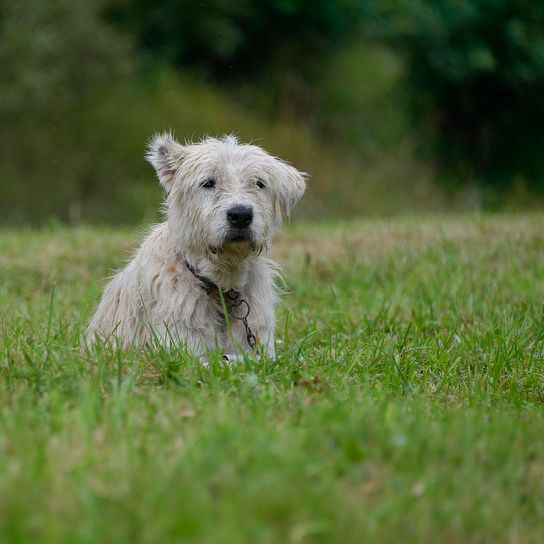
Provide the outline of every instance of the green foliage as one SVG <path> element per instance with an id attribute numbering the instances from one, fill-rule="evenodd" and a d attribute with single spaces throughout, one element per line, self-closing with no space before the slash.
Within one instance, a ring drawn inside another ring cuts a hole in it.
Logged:
<path id="1" fill-rule="evenodd" d="M 271 121 L 251 113 L 237 105 L 228 95 L 188 78 L 183 79 L 165 71 L 147 85 L 127 83 L 95 95 L 92 99 L 59 115 L 57 111 L 19 116 L 11 126 L 11 136 L 0 150 L 0 203 L 1 221 L 13 223 L 42 223 L 52 216 L 71 222 L 90 221 L 121 223 L 149 221 L 157 216 L 161 195 L 153 170 L 143 159 L 145 143 L 154 132 L 171 128 L 181 140 L 234 132 L 244 141 L 255 141 L 273 153 L 292 162 L 299 168 L 311 173 L 310 189 L 298 211 L 310 217 L 386 213 L 417 208 L 431 209 L 443 204 L 442 195 L 434 190 L 424 170 L 404 156 L 388 168 L 356 160 L 349 163 L 333 148 L 319 141 L 299 124 L 282 121 Z M 413 179 L 407 186 L 398 171 L 411 171 Z M 333 178 L 341 181 L 339 185 L 330 183 Z"/>
<path id="2" fill-rule="evenodd" d="M 178 70 L 189 71 L 201 78 L 227 88 L 238 101 L 275 117 L 303 118 L 309 111 L 316 112 L 317 97 L 315 86 L 332 55 L 340 48 L 350 43 L 359 28 L 361 9 L 359 0 L 302 2 L 295 0 L 265 0 L 257 3 L 250 0 L 214 0 L 204 3 L 197 0 L 124 0 L 112 4 L 108 17 L 122 29 L 132 35 L 140 53 L 139 58 L 145 71 L 152 71 L 165 64 Z"/>
<path id="3" fill-rule="evenodd" d="M 140 237 L 134 230 L 54 228 L 0 232 L 0 304 L 5 312 L 0 327 L 0 540 L 7 542 L 271 542 L 397 542 L 400 534 L 407 542 L 541 542 L 542 532 L 544 457 L 542 367 L 544 363 L 543 298 L 543 216 L 494 217 L 461 216 L 446 220 L 422 219 L 297 225 L 280 236 L 275 250 L 292 292 L 280 304 L 277 333 L 281 342 L 278 359 L 227 366 L 218 359 L 205 368 L 183 350 L 143 349 L 123 352 L 100 346 L 86 351 L 79 338 L 103 288 L 103 278 L 123 262 Z"/>
<path id="4" fill-rule="evenodd" d="M 386 38 L 406 61 L 407 85 L 415 121 L 426 138 L 427 145 L 446 172 L 460 181 L 473 177 L 499 188 L 507 187 L 517 179 L 523 179 L 528 185 L 541 186 L 544 182 L 544 161 L 540 147 L 544 134 L 544 104 L 541 99 L 544 82 L 544 4 L 528 0 L 449 0 L 438 2 L 428 0 L 380 2 L 375 13 L 379 35 Z"/>
<path id="5" fill-rule="evenodd" d="M 8 117 L 11 122 L 15 116 L 52 110 L 59 114 L 67 107 L 89 98 L 94 93 L 118 81 L 130 72 L 131 59 L 129 42 L 105 24 L 101 17 L 101 10 L 108 0 L 76 3 L 69 0 L 30 0 L 23 2 L 15 0 L 0 0 L 0 63 L 2 70 L 0 81 L 0 115 Z M 4 122 L 0 126 L 2 139 L 9 137 L 10 128 Z"/>
<path id="6" fill-rule="evenodd" d="M 303 2 L 281 0 L 247 1 L 101 0 L 79 3 L 62 0 L 0 0 L 0 181 L 0 223 L 42 223 L 53 216 L 63 221 L 138 222 L 155 216 L 160 193 L 141 157 L 146 140 L 156 131 L 173 127 L 181 139 L 234 132 L 246 140 L 254 140 L 312 174 L 309 190 L 300 211 L 310 217 L 380 214 L 449 207 L 510 204 L 521 207 L 542 205 L 535 193 L 544 177 L 540 148 L 544 111 L 540 98 L 544 72 L 543 11 L 538 3 L 482 0 L 437 3 L 358 0 Z M 433 187 L 434 176 L 469 186 L 462 198 Z M 415 154 L 424 141 L 430 162 Z M 478 195 L 472 189 L 475 180 L 485 182 Z M 508 188 L 507 196 L 497 196 L 495 188 Z"/>
<path id="7" fill-rule="evenodd" d="M 69 216 L 80 216 L 80 201 L 106 185 L 97 173 L 99 161 L 85 141 L 96 128 L 87 124 L 87 109 L 92 108 L 103 94 L 111 90 L 131 74 L 132 56 L 129 42 L 105 24 L 100 15 L 104 1 L 76 3 L 66 0 L 28 1 L 0 0 L 0 63 L 2 70 L 0 81 L 0 141 L 0 202 L 1 221 L 16 223 L 25 221 L 40 222 L 52 215 L 65 219 Z"/>
<path id="8" fill-rule="evenodd" d="M 404 142 L 409 133 L 405 111 L 405 101 L 398 91 L 403 75 L 403 68 L 397 56 L 385 47 L 372 43 L 367 40 L 358 40 L 343 48 L 332 56 L 316 84 L 316 110 L 327 115 L 316 115 L 310 122 L 314 131 L 324 135 L 351 152 L 370 158 L 378 152 L 387 152 L 393 161 L 396 148 Z"/>
<path id="9" fill-rule="evenodd" d="M 182 2 L 175 0 L 126 0 L 112 4 L 110 18 L 131 31 L 136 35 L 139 47 L 149 52 L 154 63 L 163 61 L 178 66 L 193 66 L 205 74 L 224 80 L 236 77 L 245 78 L 279 63 L 286 70 L 294 69 L 303 70 L 308 63 L 314 62 L 317 55 L 326 53 L 352 36 L 357 24 L 359 9 L 357 0 L 301 2 L 294 0 L 263 0 L 257 3 L 247 0 L 212 0 L 204 3 L 198 0 L 189 0 Z"/>

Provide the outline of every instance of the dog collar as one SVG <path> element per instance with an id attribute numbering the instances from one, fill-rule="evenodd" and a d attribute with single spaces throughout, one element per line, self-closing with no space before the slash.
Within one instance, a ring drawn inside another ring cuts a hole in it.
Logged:
<path id="1" fill-rule="evenodd" d="M 235 289 L 231 289 L 225 292 L 226 297 L 230 303 L 228 307 L 228 311 L 231 318 L 242 322 L 244 326 L 246 334 L 246 339 L 251 350 L 256 350 L 257 346 L 257 339 L 250 327 L 247 319 L 250 313 L 250 307 L 248 302 L 242 298 L 240 292 Z M 208 296 L 215 289 L 222 295 L 224 291 L 212 281 L 199 273 L 186 261 L 184 262 L 189 270 L 201 284 L 201 286 Z"/>
<path id="2" fill-rule="evenodd" d="M 204 276 L 200 274 L 186 261 L 184 262 L 189 270 L 201 284 L 201 286 L 208 295 L 215 289 L 219 290 L 219 287 L 212 281 Z"/>

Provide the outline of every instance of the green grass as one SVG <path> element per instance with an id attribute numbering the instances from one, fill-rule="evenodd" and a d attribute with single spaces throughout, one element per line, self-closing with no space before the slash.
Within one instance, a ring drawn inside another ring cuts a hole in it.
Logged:
<path id="1" fill-rule="evenodd" d="M 277 360 L 229 367 L 217 361 L 205 368 L 184 353 L 147 349 L 124 353 L 101 346 L 87 353 L 78 340 L 100 294 L 104 278 L 125 259 L 138 240 L 138 232 L 95 228 L 0 231 L 0 542 L 249 542 L 475 542 L 541 543 L 544 531 L 544 219 L 543 215 L 487 217 L 473 216 L 294 225 L 278 238 L 275 253 L 285 269 L 290 292 L 278 308 L 278 336 L 282 341 Z"/>

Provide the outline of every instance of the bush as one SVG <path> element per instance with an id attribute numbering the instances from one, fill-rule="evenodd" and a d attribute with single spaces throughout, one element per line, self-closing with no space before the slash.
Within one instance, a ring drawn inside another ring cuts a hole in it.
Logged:
<path id="1" fill-rule="evenodd" d="M 255 141 L 269 151 L 290 161 L 311 174 L 308 192 L 296 212 L 312 218 L 369 214 L 385 214 L 417 208 L 435 208 L 442 201 L 421 168 L 405 159 L 373 162 L 354 156 L 348 160 L 331 145 L 320 142 L 300 124 L 287 121 L 271 121 L 242 109 L 223 92 L 165 71 L 148 85 L 127 83 L 99 94 L 71 115 L 56 119 L 46 116 L 21 116 L 14 128 L 26 139 L 24 148 L 14 139 L 9 150 L 0 148 L 0 216 L 3 223 L 42 222 L 53 216 L 65 221 L 85 221 L 119 223 L 147 222 L 156 219 L 161 195 L 153 170 L 143 159 L 145 142 L 156 131 L 172 128 L 180 140 L 234 132 L 244 141 Z"/>
<path id="2" fill-rule="evenodd" d="M 406 87 L 410 97 L 413 118 L 426 142 L 426 146 L 446 177 L 462 180 L 473 178 L 502 190 L 520 179 L 531 188 L 544 187 L 544 156 L 541 151 L 541 143 L 544 137 L 544 103 L 541 98 L 544 85 L 544 4 L 530 0 L 446 0 L 439 2 L 428 0 L 387 1 L 378 3 L 372 19 L 378 37 L 386 39 L 406 61 Z"/>
<path id="3" fill-rule="evenodd" d="M 244 140 L 253 140 L 311 173 L 310 188 L 298 211 L 308 217 L 374 215 L 417 209 L 433 209 L 443 204 L 442 193 L 434 189 L 427 168 L 412 157 L 415 139 L 406 120 L 404 99 L 398 91 L 405 69 L 398 56 L 382 46 L 354 37 L 363 21 L 367 32 L 379 20 L 370 3 L 351 0 L 310 4 L 269 0 L 262 3 L 211 1 L 203 12 L 200 2 L 129 0 L 102 0 L 80 4 L 64 0 L 0 0 L 0 60 L 3 70 L 0 82 L 0 136 L 4 144 L 0 148 L 0 223 L 41 223 L 53 215 L 63 221 L 105 221 L 119 223 L 147 221 L 155 218 L 161 196 L 151 169 L 142 160 L 145 141 L 156 131 L 173 127 L 181 139 L 235 131 Z"/>

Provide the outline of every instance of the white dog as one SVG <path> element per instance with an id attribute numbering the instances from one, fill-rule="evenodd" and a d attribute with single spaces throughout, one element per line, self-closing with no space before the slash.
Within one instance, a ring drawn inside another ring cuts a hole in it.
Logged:
<path id="1" fill-rule="evenodd" d="M 305 174 L 254 145 L 241 145 L 233 135 L 218 139 L 208 138 L 199 143 L 182 145 L 167 133 L 157 135 L 150 141 L 146 157 L 153 166 L 166 193 L 166 221 L 154 227 L 125 268 L 116 274 L 106 288 L 101 301 L 88 329 L 88 337 L 91 341 L 99 337 L 120 342 L 122 346 L 139 345 L 153 339 L 169 345 L 173 342 L 185 342 L 192 352 L 202 356 L 209 350 L 221 349 L 225 354 L 240 354 L 262 349 L 273 358 L 275 318 L 274 314 L 276 265 L 264 256 L 270 247 L 272 236 L 305 191 Z"/>

